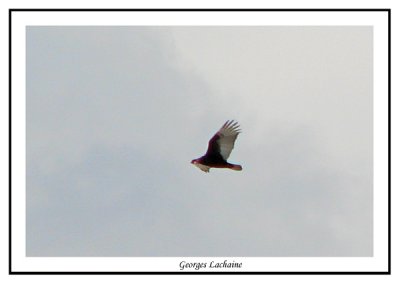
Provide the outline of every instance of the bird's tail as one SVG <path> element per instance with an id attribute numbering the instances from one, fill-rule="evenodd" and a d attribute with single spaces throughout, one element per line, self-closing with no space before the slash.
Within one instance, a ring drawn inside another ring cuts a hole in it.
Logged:
<path id="1" fill-rule="evenodd" d="M 241 171 L 242 170 L 242 166 L 241 165 L 237 165 L 231 164 L 231 167 L 229 167 L 233 170 L 237 171 Z"/>

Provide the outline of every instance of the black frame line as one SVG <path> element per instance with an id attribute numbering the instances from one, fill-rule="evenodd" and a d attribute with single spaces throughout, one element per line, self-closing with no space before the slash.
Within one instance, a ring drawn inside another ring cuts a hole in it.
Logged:
<path id="1" fill-rule="evenodd" d="M 273 9 L 237 8 L 222 8 L 218 9 L 208 8 L 201 8 L 197 9 L 189 8 L 176 8 L 178 9 L 170 8 L 155 8 L 121 9 L 92 9 L 68 8 L 64 9 L 58 8 L 41 9 L 29 8 L 18 8 L 14 9 L 9 9 L 9 11 L 28 12 L 91 12 L 300 12 L 351 12 L 383 12 L 385 11 L 389 13 L 390 9 L 381 8 L 351 9 L 352 8 L 346 9 L 335 8 L 329 9 L 318 8 L 302 9 Z"/>
<path id="2" fill-rule="evenodd" d="M 144 275 L 153 275 L 162 274 L 166 275 L 191 274 L 221 274 L 225 275 L 229 274 L 252 275 L 386 275 L 391 274 L 391 8 L 375 8 L 359 9 L 355 8 L 347 9 L 343 8 L 325 9 L 318 8 L 312 9 L 243 9 L 239 8 L 229 9 L 204 9 L 206 8 L 196 9 L 183 8 L 177 9 L 161 8 L 153 9 L 149 8 L 133 9 L 52 9 L 17 8 L 19 9 L 9 9 L 9 80 L 9 176 L 9 235 L 9 275 Z M 181 271 L 152 271 L 148 272 L 140 271 L 84 271 L 13 271 L 12 268 L 12 152 L 11 154 L 12 146 L 12 12 L 386 12 L 388 17 L 388 270 L 386 271 L 253 271 L 234 271 L 230 272 L 218 271 L 213 272 L 209 271 Z"/>

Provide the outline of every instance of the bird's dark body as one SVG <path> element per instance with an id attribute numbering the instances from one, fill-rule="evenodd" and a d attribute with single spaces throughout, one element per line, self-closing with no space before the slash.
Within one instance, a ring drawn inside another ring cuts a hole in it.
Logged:
<path id="1" fill-rule="evenodd" d="M 230 167 L 231 165 L 231 164 L 225 161 L 222 156 L 217 153 L 218 154 L 212 155 L 205 155 L 199 158 L 199 162 L 204 165 L 211 167 L 219 168 L 223 168 Z"/>

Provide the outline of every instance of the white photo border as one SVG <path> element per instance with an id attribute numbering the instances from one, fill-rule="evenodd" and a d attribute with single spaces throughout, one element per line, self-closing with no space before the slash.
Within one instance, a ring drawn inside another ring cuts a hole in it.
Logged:
<path id="1" fill-rule="evenodd" d="M 22 274 L 27 273 L 52 274 L 56 273 L 69 274 L 121 274 L 190 273 L 297 274 L 390 274 L 390 116 L 390 9 L 223 9 L 139 9 L 131 10 L 103 9 L 10 9 L 9 14 L 9 60 L 10 84 L 9 88 L 10 110 L 10 162 L 10 172 L 9 269 L 9 274 Z M 326 25 L 361 26 L 373 26 L 374 104 L 373 108 L 374 150 L 374 215 L 373 220 L 374 226 L 374 253 L 372 257 L 212 257 L 27 257 L 25 221 L 26 216 L 25 191 L 26 148 L 25 131 L 25 110 L 26 26 L 82 26 L 86 25 L 99 26 L 167 25 L 172 26 L 190 25 L 213 26 L 217 25 L 248 26 L 322 26 Z M 224 261 L 242 263 L 241 268 L 208 268 L 179 270 L 181 261 L 204 263 Z"/>

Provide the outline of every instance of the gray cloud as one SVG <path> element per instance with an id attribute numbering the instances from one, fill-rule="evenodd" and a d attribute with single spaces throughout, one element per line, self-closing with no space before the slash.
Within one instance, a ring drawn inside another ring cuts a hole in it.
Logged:
<path id="1" fill-rule="evenodd" d="M 27 256 L 372 256 L 372 28 L 368 27 L 27 27 Z M 243 128 L 230 159 L 243 165 L 242 173 L 214 169 L 207 175 L 188 163 L 205 152 L 208 140 L 226 119 L 238 119 Z"/>

